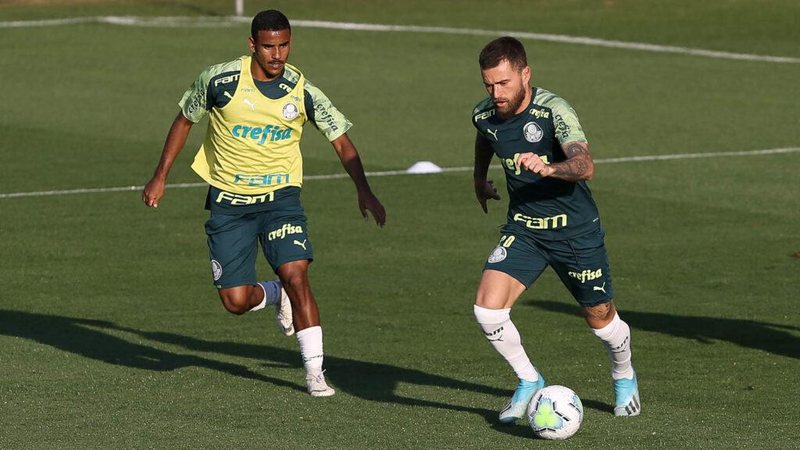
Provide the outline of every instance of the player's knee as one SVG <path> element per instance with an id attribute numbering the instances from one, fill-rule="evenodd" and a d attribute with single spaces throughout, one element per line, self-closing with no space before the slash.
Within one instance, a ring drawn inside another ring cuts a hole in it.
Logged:
<path id="1" fill-rule="evenodd" d="M 238 291 L 234 291 L 220 290 L 219 293 L 223 305 L 228 312 L 238 315 L 243 314 L 249 310 L 249 301 L 246 292 Z"/>
<path id="2" fill-rule="evenodd" d="M 287 265 L 286 267 L 282 266 L 279 272 L 281 282 L 286 290 L 290 292 L 301 293 L 305 292 L 309 290 L 307 273 L 305 265 Z"/>
<path id="3" fill-rule="evenodd" d="M 583 312 L 586 319 L 591 322 L 610 322 L 613 318 L 616 311 L 612 300 L 609 302 L 583 308 Z"/>
<path id="4" fill-rule="evenodd" d="M 506 308 L 502 309 L 495 309 L 487 308 L 477 304 L 473 305 L 473 312 L 476 320 L 480 325 L 493 324 L 499 324 L 504 322 L 510 320 L 510 309 Z"/>
<path id="5" fill-rule="evenodd" d="M 475 302 L 475 306 L 491 310 L 495 310 L 507 308 L 509 307 L 509 303 L 513 303 L 504 295 L 490 289 L 484 288 L 482 285 L 478 290 Z"/>
<path id="6" fill-rule="evenodd" d="M 294 272 L 290 272 L 281 277 L 281 281 L 283 286 L 294 291 L 303 290 L 307 284 L 307 278 L 304 273 Z"/>

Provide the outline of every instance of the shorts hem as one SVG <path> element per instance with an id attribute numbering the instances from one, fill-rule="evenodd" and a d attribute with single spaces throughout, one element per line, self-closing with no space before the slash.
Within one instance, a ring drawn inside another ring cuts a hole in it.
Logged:
<path id="1" fill-rule="evenodd" d="M 520 277 L 516 276 L 516 275 L 505 270 L 502 270 L 502 268 L 496 268 L 484 266 L 483 271 L 490 270 L 498 271 L 499 272 L 503 273 L 520 282 L 525 288 L 527 290 L 533 282 L 533 281 L 528 282 L 525 280 L 520 279 Z"/>
<path id="2" fill-rule="evenodd" d="M 582 307 L 594 307 L 602 304 L 606 304 L 611 302 L 614 300 L 612 296 L 608 298 L 600 299 L 595 301 L 589 302 L 582 302 L 576 299 L 575 299 L 578 304 Z"/>

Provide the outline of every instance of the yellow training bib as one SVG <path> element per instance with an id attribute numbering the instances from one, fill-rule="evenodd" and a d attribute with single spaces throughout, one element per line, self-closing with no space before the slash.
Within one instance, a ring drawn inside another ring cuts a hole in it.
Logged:
<path id="1" fill-rule="evenodd" d="M 250 69 L 251 56 L 244 56 L 236 90 L 232 93 L 224 92 L 231 100 L 221 108 L 213 108 L 209 113 L 209 124 L 204 142 L 195 156 L 192 169 L 209 184 L 226 191 L 242 194 L 262 194 L 288 186 L 301 186 L 303 173 L 300 147 L 303 125 L 307 119 L 304 103 L 304 91 L 305 79 L 297 69 L 287 64 L 288 68 L 301 75 L 293 88 L 285 84 L 279 85 L 287 93 L 279 99 L 271 99 L 262 94 L 253 81 Z"/>

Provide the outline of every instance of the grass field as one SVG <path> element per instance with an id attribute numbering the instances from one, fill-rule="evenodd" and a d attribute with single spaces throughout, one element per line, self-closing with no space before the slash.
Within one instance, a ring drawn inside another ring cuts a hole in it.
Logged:
<path id="1" fill-rule="evenodd" d="M 531 357 L 550 383 L 572 386 L 587 410 L 581 432 L 565 443 L 533 440 L 527 425 L 499 426 L 495 417 L 516 383 L 513 374 L 480 335 L 471 307 L 483 263 L 498 238 L 497 227 L 505 220 L 505 202 L 493 203 L 485 216 L 473 197 L 470 170 L 431 175 L 372 176 L 371 185 L 388 210 L 388 224 L 383 230 L 361 220 L 350 180 L 311 177 L 302 190 L 316 257 L 310 273 L 325 327 L 326 375 L 339 394 L 324 400 L 306 395 L 296 340 L 278 335 L 270 312 L 233 317 L 223 310 L 209 279 L 201 187 L 170 188 L 157 211 L 143 207 L 138 190 L 102 190 L 144 184 L 152 174 L 181 94 L 203 67 L 246 53 L 247 23 L 210 27 L 124 26 L 93 22 L 51 26 L 0 26 L 0 79 L 4 88 L 0 113 L 0 281 L 0 448 L 678 448 L 797 448 L 800 437 L 800 317 L 795 306 L 800 285 L 800 86 L 800 4 L 791 0 L 547 1 L 246 1 L 247 14 L 277 6 L 294 19 L 544 33 L 752 55 L 746 59 L 524 39 L 537 84 L 560 94 L 576 107 L 598 163 L 591 186 L 602 213 L 621 315 L 630 324 L 643 404 L 641 417 L 613 418 L 607 359 L 600 343 L 586 329 L 576 304 L 550 271 L 519 300 L 513 314 Z M 475 60 L 490 36 L 458 33 L 359 31 L 296 27 L 291 60 L 357 125 L 350 132 L 370 172 L 401 170 L 425 159 L 444 167 L 470 167 L 472 160 L 471 108 L 485 95 Z M 0 22 L 119 15 L 147 17 L 224 16 L 233 12 L 233 1 L 13 1 L 0 3 Z M 304 145 L 306 174 L 317 176 L 343 173 L 331 147 L 310 127 Z M 188 166 L 205 128 L 198 126 L 173 170 L 169 183 L 199 183 Z M 706 155 L 637 160 L 635 156 Z M 786 57 L 791 62 L 769 62 L 760 56 Z M 785 153 L 736 153 L 785 148 Z"/>

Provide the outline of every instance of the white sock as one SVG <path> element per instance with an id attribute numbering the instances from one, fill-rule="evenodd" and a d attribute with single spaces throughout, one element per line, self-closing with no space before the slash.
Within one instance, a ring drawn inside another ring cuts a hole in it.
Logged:
<path id="1" fill-rule="evenodd" d="M 261 303 L 251 308 L 248 312 L 253 312 L 264 308 L 269 305 L 277 304 L 280 300 L 280 295 L 281 285 L 276 281 L 264 281 L 257 283 L 264 293 L 264 297 Z"/>
<path id="2" fill-rule="evenodd" d="M 607 350 L 612 366 L 611 374 L 613 379 L 632 378 L 634 373 L 631 363 L 631 336 L 629 327 L 615 312 L 615 316 L 609 324 L 600 329 L 592 329 L 593 333 L 602 340 Z"/>
<path id="3" fill-rule="evenodd" d="M 296 334 L 300 349 L 302 359 L 305 367 L 308 374 L 317 374 L 322 371 L 323 359 L 323 347 L 322 330 L 320 326 L 314 326 L 297 332 Z"/>
<path id="4" fill-rule="evenodd" d="M 539 379 L 539 374 L 528 357 L 523 347 L 520 334 L 510 318 L 510 308 L 494 310 L 474 305 L 474 314 L 485 335 L 497 352 L 505 358 L 520 379 L 528 381 L 535 381 Z"/>

